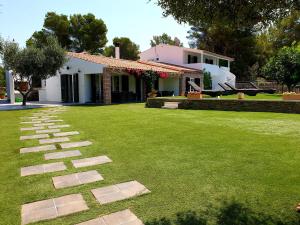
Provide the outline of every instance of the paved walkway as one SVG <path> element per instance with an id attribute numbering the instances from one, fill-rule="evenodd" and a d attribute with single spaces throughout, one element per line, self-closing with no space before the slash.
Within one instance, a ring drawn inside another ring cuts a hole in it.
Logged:
<path id="1" fill-rule="evenodd" d="M 31 117 L 21 117 L 21 126 L 20 130 L 23 132 L 32 132 L 33 134 L 20 136 L 20 141 L 35 140 L 39 145 L 31 147 L 21 148 L 20 153 L 29 155 L 38 152 L 45 152 L 44 157 L 45 161 L 54 160 L 65 160 L 76 157 L 82 157 L 80 150 L 74 150 L 74 148 L 86 147 L 93 144 L 89 141 L 83 141 L 71 142 L 72 136 L 81 134 L 77 131 L 71 131 L 65 132 L 60 129 L 71 127 L 69 124 L 63 124 L 64 120 L 59 119 L 59 114 L 67 111 L 67 107 L 57 107 L 33 113 Z M 72 194 L 56 198 L 49 199 L 23 204 L 21 212 L 22 224 L 26 224 L 50 219 L 54 219 L 58 217 L 84 211 L 89 209 L 82 195 L 80 194 Z M 93 189 L 91 192 L 100 204 L 106 204 L 139 196 L 150 192 L 145 186 L 137 181 L 130 181 L 124 183 Z M 78 172 L 62 176 L 51 177 L 54 187 L 57 191 L 64 188 L 74 187 L 104 180 L 101 174 L 94 170 Z M 121 225 L 125 224 L 136 225 L 143 225 L 142 221 L 137 218 L 130 210 L 124 210 L 81 223 L 79 225 Z M 65 163 L 61 161 L 36 165 L 29 165 L 21 168 L 21 176 L 37 176 L 40 174 L 49 173 L 66 170 L 68 169 Z M 112 163 L 111 159 L 104 155 L 87 158 L 82 158 L 70 160 L 74 168 L 80 168 L 104 164 L 105 163 Z M 71 151 L 67 149 L 73 148 Z"/>

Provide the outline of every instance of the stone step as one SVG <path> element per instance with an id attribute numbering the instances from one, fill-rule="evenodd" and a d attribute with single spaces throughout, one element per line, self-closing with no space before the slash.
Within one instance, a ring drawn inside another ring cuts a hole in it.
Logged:
<path id="1" fill-rule="evenodd" d="M 166 102 L 165 101 L 164 106 L 161 107 L 164 109 L 178 109 L 178 106 L 179 102 Z"/>
<path id="2" fill-rule="evenodd" d="M 47 144 L 56 143 L 67 142 L 71 140 L 67 137 L 61 137 L 59 138 L 44 139 L 40 139 L 39 142 L 41 144 Z"/>
<path id="3" fill-rule="evenodd" d="M 59 129 L 47 129 L 43 130 L 37 130 L 36 132 L 37 134 L 50 133 L 56 133 L 62 131 Z"/>
<path id="4" fill-rule="evenodd" d="M 22 205 L 21 214 L 22 221 L 22 225 L 26 225 L 27 224 L 44 220 L 52 219 L 63 216 L 87 210 L 89 209 L 86 203 L 81 194 L 72 194 L 56 198 L 45 200 L 35 202 Z"/>
<path id="5" fill-rule="evenodd" d="M 99 165 L 112 162 L 112 160 L 106 156 L 96 156 L 98 157 L 85 158 L 71 161 L 74 167 L 77 168 L 92 166 Z"/>
<path id="6" fill-rule="evenodd" d="M 105 187 L 103 187 L 91 190 L 91 191 L 96 199 L 100 204 L 106 204 L 126 199 L 145 194 L 150 193 L 150 191 L 143 185 L 136 181 L 129 181 L 131 182 L 127 182 L 109 186 Z"/>
<path id="7" fill-rule="evenodd" d="M 21 170 L 21 176 L 27 176 L 40 174 L 53 172 L 66 170 L 67 169 L 64 163 L 62 162 L 58 162 L 56 163 L 43 164 L 32 166 L 22 167 Z"/>
<path id="8" fill-rule="evenodd" d="M 57 149 L 55 145 L 41 145 L 43 146 L 38 146 L 32 147 L 22 148 L 20 149 L 20 153 L 24 154 L 25 153 L 39 152 L 46 151 L 50 151 L 55 150 Z"/>
<path id="9" fill-rule="evenodd" d="M 69 131 L 71 132 L 66 132 L 54 133 L 53 136 L 56 137 L 61 137 L 68 136 L 77 135 L 80 133 L 77 131 Z"/>
<path id="10" fill-rule="evenodd" d="M 39 127 L 30 127 L 20 128 L 21 131 L 26 131 L 41 130 L 46 128 L 42 126 L 41 126 Z"/>
<path id="11" fill-rule="evenodd" d="M 33 124 L 33 126 L 50 126 L 55 124 L 53 123 L 36 123 L 38 124 Z"/>
<path id="12" fill-rule="evenodd" d="M 61 122 L 63 122 L 63 120 L 59 119 L 57 120 L 45 120 L 46 123 Z"/>
<path id="13" fill-rule="evenodd" d="M 122 211 L 120 211 L 94 219 L 84 222 L 75 225 L 143 225 L 143 222 L 134 214 L 128 209 Z"/>
<path id="14" fill-rule="evenodd" d="M 50 129 L 63 128 L 67 128 L 71 126 L 69 125 L 66 124 L 62 125 L 51 125 L 47 127 Z"/>
<path id="15" fill-rule="evenodd" d="M 73 142 L 65 143 L 61 143 L 60 146 L 62 149 L 70 148 L 83 147 L 88 146 L 92 144 L 92 142 L 88 141 L 83 141 L 79 142 Z"/>
<path id="16" fill-rule="evenodd" d="M 45 160 L 50 160 L 57 159 L 68 158 L 72 157 L 81 156 L 81 152 L 78 150 L 73 150 L 71 151 L 65 151 L 50 153 L 45 154 L 44 156 Z"/>
<path id="17" fill-rule="evenodd" d="M 47 138 L 51 137 L 47 134 L 35 134 L 37 135 L 32 135 L 22 136 L 21 135 L 20 140 L 25 140 L 38 139 Z"/>
<path id="18" fill-rule="evenodd" d="M 93 171 L 82 172 L 61 176 L 53 177 L 52 180 L 55 188 L 58 189 L 63 188 L 76 186 L 84 184 L 92 183 L 94 182 L 103 180 L 103 177 L 95 170 L 91 170 Z"/>

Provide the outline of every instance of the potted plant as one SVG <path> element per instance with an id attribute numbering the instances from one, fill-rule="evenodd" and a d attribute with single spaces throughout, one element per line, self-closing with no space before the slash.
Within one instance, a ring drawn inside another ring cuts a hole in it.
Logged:
<path id="1" fill-rule="evenodd" d="M 191 91 L 193 92 L 188 92 L 187 96 L 188 100 L 198 100 L 203 98 L 202 93 L 200 92 Z"/>
<path id="2" fill-rule="evenodd" d="M 148 97 L 151 98 L 155 98 L 157 95 L 157 91 L 154 89 L 152 89 L 151 92 L 148 93 Z"/>
<path id="3" fill-rule="evenodd" d="M 285 100 L 300 100 L 300 94 L 298 94 L 294 92 L 284 92 L 282 97 L 284 101 Z"/>
<path id="4" fill-rule="evenodd" d="M 5 92 L 4 88 L 0 88 L 0 99 L 4 99 L 5 97 Z"/>
<path id="5" fill-rule="evenodd" d="M 238 100 L 242 100 L 246 98 L 245 97 L 244 93 L 240 92 L 238 92 L 237 95 Z"/>

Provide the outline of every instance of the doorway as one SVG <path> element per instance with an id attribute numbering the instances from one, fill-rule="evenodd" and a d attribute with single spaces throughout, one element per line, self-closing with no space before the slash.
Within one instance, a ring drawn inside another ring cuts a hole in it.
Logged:
<path id="1" fill-rule="evenodd" d="M 78 78 L 78 74 L 71 75 L 69 74 L 65 74 L 61 75 L 61 92 L 62 102 L 67 103 L 71 103 L 75 102 L 75 103 L 79 102 L 79 91 Z"/>

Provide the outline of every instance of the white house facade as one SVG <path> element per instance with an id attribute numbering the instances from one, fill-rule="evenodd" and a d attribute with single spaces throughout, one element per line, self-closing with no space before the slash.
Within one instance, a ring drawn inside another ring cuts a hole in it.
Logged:
<path id="1" fill-rule="evenodd" d="M 230 63 L 235 60 L 229 57 L 202 50 L 186 48 L 175 46 L 161 44 L 140 53 L 141 60 L 146 61 L 150 61 L 169 64 L 191 68 L 199 70 L 204 71 L 210 72 L 212 80 L 212 90 L 223 90 L 217 83 L 223 83 L 227 82 L 235 86 L 236 76 L 230 72 Z"/>

